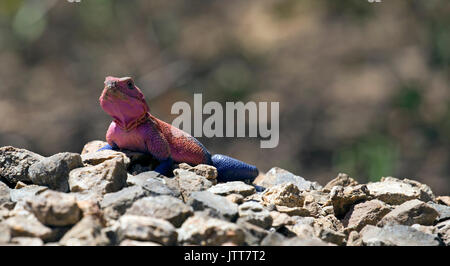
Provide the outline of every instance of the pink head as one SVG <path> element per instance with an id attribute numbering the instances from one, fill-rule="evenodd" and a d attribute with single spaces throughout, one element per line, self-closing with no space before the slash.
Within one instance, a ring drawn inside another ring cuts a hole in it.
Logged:
<path id="1" fill-rule="evenodd" d="M 104 89 L 99 99 L 102 109 L 111 116 L 118 125 L 123 128 L 127 128 L 145 115 L 150 110 L 146 102 L 143 94 L 137 86 L 136 87 L 131 77 L 116 78 L 118 77 L 107 76 L 105 80 L 104 85 Z"/>

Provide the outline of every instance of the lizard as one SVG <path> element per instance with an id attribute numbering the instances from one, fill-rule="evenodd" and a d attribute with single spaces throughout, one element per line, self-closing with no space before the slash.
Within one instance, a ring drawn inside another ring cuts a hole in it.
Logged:
<path id="1" fill-rule="evenodd" d="M 113 118 L 106 134 L 106 140 L 108 144 L 98 150 L 118 150 L 125 149 L 150 154 L 160 163 L 154 170 L 163 175 L 169 175 L 173 168 L 174 163 L 186 163 L 192 165 L 205 164 L 214 166 L 218 171 L 217 182 L 223 182 L 245 180 L 253 181 L 260 173 L 256 167 L 231 157 L 220 154 L 213 155 L 195 138 L 189 134 L 153 116 L 142 92 L 135 84 L 131 77 L 120 77 L 106 76 L 104 83 L 104 87 L 99 99 L 101 108 Z"/>

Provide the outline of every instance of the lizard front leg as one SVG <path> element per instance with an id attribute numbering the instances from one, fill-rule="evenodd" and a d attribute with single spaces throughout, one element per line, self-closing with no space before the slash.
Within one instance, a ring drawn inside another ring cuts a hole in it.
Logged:
<path id="1" fill-rule="evenodd" d="M 142 133 L 145 137 L 145 142 L 146 150 L 156 159 L 160 162 L 154 171 L 166 176 L 171 174 L 173 163 L 169 144 L 162 133 L 156 125 L 150 122 L 146 124 L 144 128 Z"/>

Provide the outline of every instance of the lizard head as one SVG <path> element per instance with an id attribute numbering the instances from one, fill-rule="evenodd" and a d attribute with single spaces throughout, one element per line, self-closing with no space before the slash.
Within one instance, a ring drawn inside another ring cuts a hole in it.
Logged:
<path id="1" fill-rule="evenodd" d="M 120 78 L 109 76 L 105 79 L 103 91 L 99 99 L 102 109 L 112 117 L 119 126 L 126 127 L 144 116 L 150 110 L 141 91 L 134 83 L 133 79 L 129 77 L 124 77 Z"/>

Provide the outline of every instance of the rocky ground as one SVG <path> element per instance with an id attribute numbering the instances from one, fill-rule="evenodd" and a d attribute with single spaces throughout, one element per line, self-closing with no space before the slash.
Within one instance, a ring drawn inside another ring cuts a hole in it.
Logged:
<path id="1" fill-rule="evenodd" d="M 217 170 L 212 166 L 200 165 L 193 167 L 186 164 L 178 165 L 173 177 L 162 176 L 150 170 L 156 165 L 150 156 L 133 152 L 95 151 L 105 143 L 98 141 L 87 143 L 81 153 L 60 153 L 47 158 L 29 151 L 8 146 L 0 148 L 0 244 L 5 245 L 242 245 L 346 245 L 351 246 L 370 245 L 425 245 L 434 246 L 450 244 L 450 196 L 436 197 L 428 186 L 413 180 L 387 177 L 378 182 L 366 184 L 360 184 L 346 174 L 340 174 L 323 187 L 315 182 L 308 181 L 285 170 L 275 167 L 260 176 L 251 184 L 240 182 L 216 183 Z"/>

